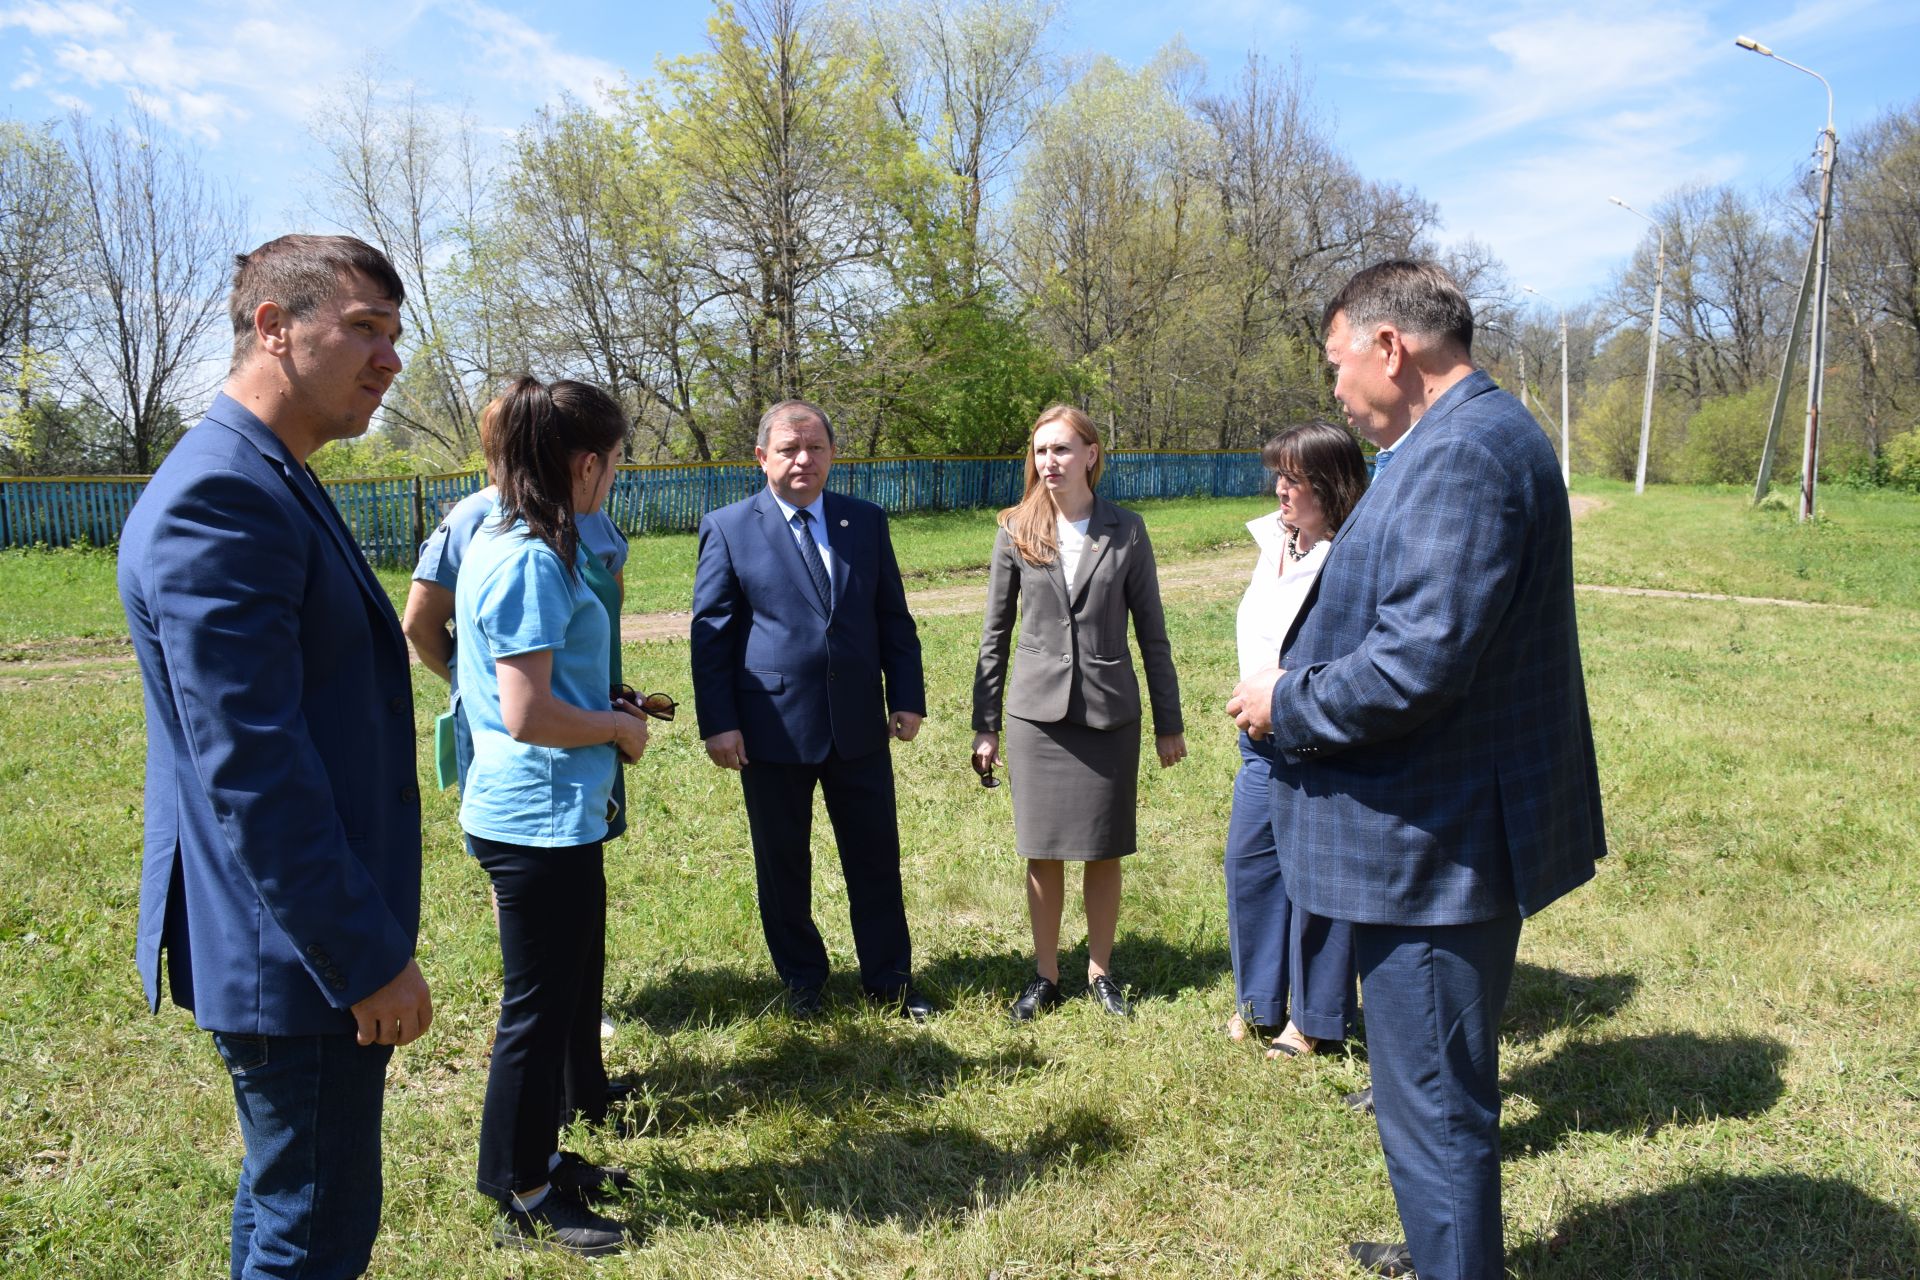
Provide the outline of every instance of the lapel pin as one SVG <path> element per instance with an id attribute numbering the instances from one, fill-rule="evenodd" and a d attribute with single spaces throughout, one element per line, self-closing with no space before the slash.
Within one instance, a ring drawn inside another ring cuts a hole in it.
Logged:
<path id="1" fill-rule="evenodd" d="M 843 518 L 839 521 L 840 527 L 844 528 L 848 527 L 849 523 L 847 519 Z"/>

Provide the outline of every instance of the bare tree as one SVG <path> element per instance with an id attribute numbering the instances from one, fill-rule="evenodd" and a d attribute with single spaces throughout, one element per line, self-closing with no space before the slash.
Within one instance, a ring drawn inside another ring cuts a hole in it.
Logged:
<path id="1" fill-rule="evenodd" d="M 316 111 L 310 128 L 325 157 L 320 170 L 318 212 L 384 251 L 408 286 L 403 319 L 409 338 L 405 368 L 383 412 L 406 435 L 422 436 L 456 459 L 476 450 L 478 408 L 490 370 L 491 333 L 483 326 L 477 335 L 459 321 L 488 319 L 486 307 L 464 308 L 454 296 L 460 251 L 473 249 L 469 237 L 481 220 L 486 190 L 470 122 L 421 101 L 412 87 L 386 97 L 375 75 L 367 73 L 345 84 Z"/>
<path id="2" fill-rule="evenodd" d="M 136 472 L 151 472 L 186 423 L 185 413 L 218 381 L 230 266 L 245 225 L 243 204 L 203 175 L 194 154 L 136 107 L 126 123 L 95 127 L 77 112 L 69 120 L 70 147 L 77 179 L 82 269 L 70 344 L 73 372 L 83 394 L 113 416 L 118 433 L 109 450 L 114 461 Z"/>

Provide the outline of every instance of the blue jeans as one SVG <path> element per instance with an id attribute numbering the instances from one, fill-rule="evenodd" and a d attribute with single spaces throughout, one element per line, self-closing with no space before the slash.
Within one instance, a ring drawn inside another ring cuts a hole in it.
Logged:
<path id="1" fill-rule="evenodd" d="M 231 1241 L 231 1280 L 348 1280 L 366 1271 L 378 1226 L 382 1194 L 380 1126 L 390 1046 L 358 1046 L 352 1033 L 315 1036 L 264 1036 L 214 1032 L 213 1040 L 230 1073 L 245 1152 L 234 1204 Z"/>
<path id="2" fill-rule="evenodd" d="M 1256 1026 L 1279 1028 L 1291 1019 L 1303 1034 L 1319 1041 L 1343 1041 L 1356 1016 L 1355 967 L 1351 924 L 1309 914 L 1291 903 L 1280 868 L 1270 806 L 1272 741 L 1253 742 L 1243 732 L 1239 741 L 1242 763 L 1234 783 L 1224 865 L 1230 947 L 1236 987 L 1236 1008 Z"/>

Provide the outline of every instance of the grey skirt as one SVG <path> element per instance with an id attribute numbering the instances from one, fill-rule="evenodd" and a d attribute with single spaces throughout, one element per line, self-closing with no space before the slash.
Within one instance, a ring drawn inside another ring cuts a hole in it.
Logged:
<path id="1" fill-rule="evenodd" d="M 1136 802 L 1142 728 L 1138 720 L 1114 729 L 1097 729 L 1071 722 L 1034 722 L 1008 715 L 1004 739 L 1013 804 L 1017 853 L 1028 859 L 1093 861 L 1121 857 L 1136 851 Z"/>

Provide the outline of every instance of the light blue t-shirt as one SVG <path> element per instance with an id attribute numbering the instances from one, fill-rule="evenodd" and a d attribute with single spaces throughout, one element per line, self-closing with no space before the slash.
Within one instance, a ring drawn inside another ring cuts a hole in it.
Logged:
<path id="1" fill-rule="evenodd" d="M 460 566 L 474 534 L 495 507 L 499 494 L 497 486 L 489 485 L 455 504 L 420 548 L 412 579 L 436 584 L 451 592 L 456 589 Z M 604 510 L 575 517 L 581 546 L 589 553 L 597 556 L 610 572 L 619 575 L 629 555 L 628 541 Z M 457 771 L 463 788 L 473 755 L 472 738 L 465 717 L 460 714 L 459 677 L 456 651 L 450 705 L 454 715 Z"/>
<path id="2" fill-rule="evenodd" d="M 578 573 L 568 576 L 556 555 L 518 523 L 504 530 L 491 513 L 475 530 L 467 546 L 456 585 L 457 667 L 464 717 L 472 732 L 473 758 L 462 789 L 461 826 L 469 834 L 508 843 L 539 847 L 562 847 L 602 840 L 608 830 L 607 811 L 619 758 L 611 743 L 575 748 L 538 747 L 516 741 L 506 732 L 500 709 L 495 659 L 547 650 L 553 653 L 551 687 L 555 698 L 596 712 L 609 709 L 610 623 L 605 608 Z"/>

